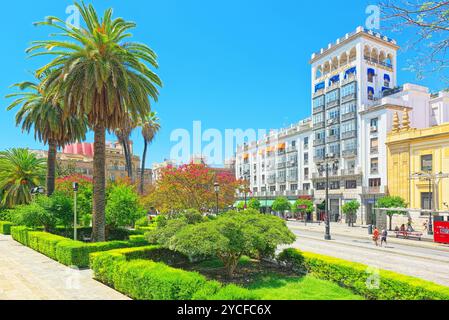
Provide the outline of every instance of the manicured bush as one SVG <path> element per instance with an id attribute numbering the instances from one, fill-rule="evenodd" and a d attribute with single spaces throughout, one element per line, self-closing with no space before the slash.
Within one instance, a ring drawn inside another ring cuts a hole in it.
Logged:
<path id="1" fill-rule="evenodd" d="M 219 299 L 251 299 L 255 297 L 248 290 L 234 286 L 229 287 L 224 287 L 219 283 L 215 281 L 209 281 L 203 276 L 195 272 L 186 271 L 168 266 L 164 263 L 140 259 L 146 256 L 154 256 L 156 252 L 168 251 L 157 246 L 147 246 L 147 247 L 116 250 L 91 254 L 91 265 L 96 279 L 105 283 L 134 299 L 141 300 L 184 300 L 212 298 Z"/>
<path id="2" fill-rule="evenodd" d="M 10 235 L 11 231 L 11 227 L 14 225 L 10 222 L 4 221 L 0 221 L 0 233 L 6 235 Z"/>
<path id="3" fill-rule="evenodd" d="M 56 260 L 56 249 L 59 242 L 67 240 L 68 239 L 57 235 L 49 234 L 51 233 L 33 231 L 28 233 L 28 241 L 29 247 L 55 260 Z"/>
<path id="4" fill-rule="evenodd" d="M 305 259 L 301 251 L 291 248 L 289 248 L 284 250 L 277 256 L 276 260 L 282 264 L 283 264 L 288 268 L 301 275 L 306 273 L 305 260 Z"/>
<path id="5" fill-rule="evenodd" d="M 89 254 L 94 252 L 105 251 L 121 248 L 143 246 L 148 244 L 147 240 L 141 239 L 122 241 L 116 241 L 93 243 L 87 243 L 65 239 L 67 240 L 59 242 L 56 249 L 56 257 L 59 262 L 65 265 L 72 266 L 76 266 L 80 268 L 85 268 L 89 266 Z"/>
<path id="6" fill-rule="evenodd" d="M 368 299 L 375 300 L 449 300 L 449 288 L 427 281 L 389 271 L 372 269 L 366 265 L 347 261 L 336 258 L 310 253 L 302 253 L 298 251 L 297 254 L 304 256 L 304 264 L 308 272 L 318 278 L 331 281 L 350 289 L 356 293 L 363 296 Z M 293 256 L 293 251 L 289 251 L 289 256 Z"/>
<path id="7" fill-rule="evenodd" d="M 11 229 L 11 235 L 14 240 L 26 246 L 28 246 L 28 234 L 31 229 L 27 227 L 23 226 L 12 226 Z"/>

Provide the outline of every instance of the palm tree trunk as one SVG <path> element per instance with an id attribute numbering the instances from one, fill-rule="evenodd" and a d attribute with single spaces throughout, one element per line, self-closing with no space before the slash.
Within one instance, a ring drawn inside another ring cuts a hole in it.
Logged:
<path id="1" fill-rule="evenodd" d="M 57 148 L 57 144 L 53 141 L 49 141 L 48 155 L 47 160 L 47 196 L 51 196 L 54 192 L 55 188 L 56 164 Z"/>
<path id="2" fill-rule="evenodd" d="M 144 148 L 142 158 L 141 170 L 140 177 L 140 194 L 143 195 L 144 191 L 144 175 L 146 159 L 148 143 L 147 142 L 145 138 L 144 141 Z"/>
<path id="3" fill-rule="evenodd" d="M 94 130 L 94 155 L 93 164 L 94 168 L 93 177 L 93 229 L 92 238 L 93 242 L 100 242 L 105 241 L 105 194 L 106 180 L 105 159 L 106 155 L 105 150 L 105 127 L 103 123 L 95 125 Z"/>
<path id="4" fill-rule="evenodd" d="M 130 145 L 129 137 L 128 139 L 127 137 L 126 141 L 127 151 L 127 155 L 128 159 L 126 160 L 128 161 L 129 175 L 128 173 L 130 180 L 131 178 L 131 182 L 134 183 L 133 164 L 132 161 L 132 157 L 133 157 Z"/>

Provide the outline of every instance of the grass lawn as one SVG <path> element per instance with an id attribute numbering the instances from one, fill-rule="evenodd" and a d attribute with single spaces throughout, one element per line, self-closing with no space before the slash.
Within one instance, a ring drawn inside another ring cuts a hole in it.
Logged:
<path id="1" fill-rule="evenodd" d="M 210 279 L 217 280 L 223 283 L 233 283 L 247 288 L 255 292 L 264 300 L 363 300 L 363 297 L 355 294 L 348 289 L 343 288 L 332 282 L 318 279 L 311 275 L 299 276 L 288 270 L 278 268 L 277 266 L 253 260 L 245 256 L 241 260 L 232 280 L 224 276 L 223 264 L 218 260 L 211 260 L 192 265 L 188 268 L 192 271 L 197 271 Z"/>
<path id="2" fill-rule="evenodd" d="M 309 275 L 302 277 L 289 277 L 272 274 L 262 276 L 254 282 L 250 284 L 247 288 L 253 291 L 262 297 L 263 300 L 363 300 L 363 297 L 356 295 L 349 290 L 341 287 L 334 283 L 327 281 L 321 280 Z"/>

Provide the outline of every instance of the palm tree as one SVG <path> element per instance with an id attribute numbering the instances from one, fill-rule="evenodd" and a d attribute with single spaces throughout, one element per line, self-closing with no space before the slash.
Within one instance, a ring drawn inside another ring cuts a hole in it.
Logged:
<path id="1" fill-rule="evenodd" d="M 133 176 L 132 157 L 132 153 L 130 145 L 130 136 L 132 132 L 136 126 L 136 122 L 131 119 L 131 117 L 124 121 L 122 127 L 115 130 L 116 135 L 123 148 L 124 154 L 125 155 L 126 169 L 129 177 L 133 182 Z"/>
<path id="2" fill-rule="evenodd" d="M 0 152 L 0 188 L 2 195 L 2 205 L 10 208 L 11 207 L 22 204 L 27 204 L 31 202 L 31 189 L 40 185 L 44 181 L 45 173 L 45 159 L 38 159 L 35 154 L 26 149 L 12 149 Z"/>
<path id="3" fill-rule="evenodd" d="M 45 99 L 45 95 L 39 87 L 39 85 L 31 82 L 25 82 L 12 85 L 23 91 L 6 96 L 18 98 L 8 107 L 8 111 L 20 105 L 21 107 L 16 116 L 16 122 L 17 126 L 21 126 L 23 131 L 28 133 L 34 128 L 35 139 L 48 145 L 47 168 L 47 196 L 53 195 L 55 188 L 57 151 L 58 147 L 62 148 L 66 145 L 80 140 L 84 140 L 87 129 L 87 122 L 85 118 L 78 118 L 72 115 L 64 118 L 63 110 L 59 104 L 54 105 Z"/>
<path id="4" fill-rule="evenodd" d="M 148 145 L 152 143 L 156 135 L 160 129 L 160 125 L 159 120 L 155 112 L 151 112 L 146 120 L 141 124 L 142 130 L 142 135 L 144 139 L 144 148 L 142 158 L 140 177 L 140 186 L 139 190 L 142 195 L 144 192 L 144 178 L 146 158 L 147 153 Z"/>
<path id="5" fill-rule="evenodd" d="M 126 40 L 132 36 L 128 30 L 137 27 L 135 23 L 126 21 L 121 18 L 112 19 L 113 9 L 106 10 L 102 18 L 99 18 L 93 6 L 76 3 L 85 26 L 69 28 L 64 21 L 56 17 L 49 17 L 43 22 L 37 23 L 37 25 L 51 26 L 59 30 L 52 40 L 36 41 L 27 51 L 31 56 L 52 55 L 54 59 L 37 71 L 39 75 L 50 71 L 43 86 L 53 99 L 63 99 L 64 113 L 83 116 L 87 115 L 89 125 L 94 132 L 94 158 L 93 221 L 92 241 L 105 241 L 105 132 L 120 128 L 129 116 L 141 119 L 151 111 L 150 98 L 157 102 L 159 93 L 157 87 L 162 85 L 161 80 L 149 67 L 158 68 L 157 56 L 147 45 Z M 60 41 L 61 37 L 69 41 Z"/>

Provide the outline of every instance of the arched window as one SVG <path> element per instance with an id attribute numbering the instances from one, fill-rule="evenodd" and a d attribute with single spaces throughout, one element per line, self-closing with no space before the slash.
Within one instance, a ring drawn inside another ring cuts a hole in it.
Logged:
<path id="1" fill-rule="evenodd" d="M 388 54 L 386 58 L 385 63 L 386 66 L 391 68 L 393 67 L 392 64 L 392 55 L 390 54 Z"/>
<path id="2" fill-rule="evenodd" d="M 369 46 L 365 46 L 364 49 L 364 58 L 368 60 L 372 59 L 371 58 L 371 48 Z"/>
<path id="3" fill-rule="evenodd" d="M 340 57 L 340 67 L 344 66 L 348 64 L 348 57 L 346 52 L 344 52 Z"/>
<path id="4" fill-rule="evenodd" d="M 329 73 L 331 69 L 330 63 L 329 62 L 325 62 L 323 69 L 323 75 L 325 75 Z"/>
<path id="5" fill-rule="evenodd" d="M 315 79 L 317 79 L 321 78 L 323 74 L 322 69 L 321 65 L 320 67 L 319 65 L 316 70 Z"/>
<path id="6" fill-rule="evenodd" d="M 378 63 L 379 59 L 378 50 L 375 48 L 373 48 L 371 54 L 371 61 L 375 63 Z"/>
<path id="7" fill-rule="evenodd" d="M 349 56 L 349 62 L 355 61 L 356 59 L 357 53 L 356 48 L 352 48 L 350 51 Z"/>
<path id="8" fill-rule="evenodd" d="M 338 59 L 339 58 L 335 57 L 332 60 L 331 72 L 332 71 L 333 71 L 337 70 L 339 66 Z"/>
<path id="9" fill-rule="evenodd" d="M 384 51 L 380 51 L 379 58 L 379 63 L 384 64 L 386 59 L 386 55 Z"/>

